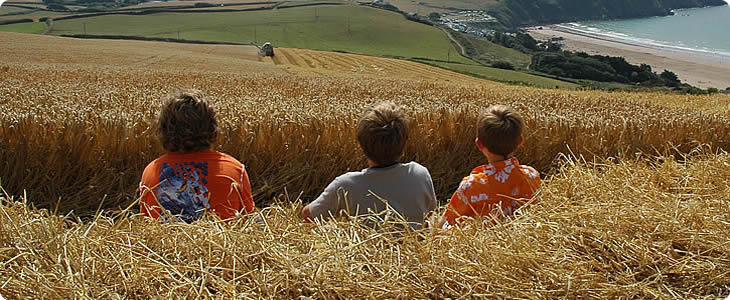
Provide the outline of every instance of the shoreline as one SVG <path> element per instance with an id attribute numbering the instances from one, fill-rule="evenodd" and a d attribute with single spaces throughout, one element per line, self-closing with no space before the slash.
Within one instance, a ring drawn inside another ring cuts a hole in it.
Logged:
<path id="1" fill-rule="evenodd" d="M 595 35 L 555 25 L 524 28 L 528 33 L 538 40 L 547 40 L 553 38 L 562 38 L 563 49 L 571 51 L 581 51 L 594 55 L 598 54 L 624 57 L 630 64 L 649 64 L 654 72 L 660 73 L 665 69 L 676 73 L 682 82 L 685 82 L 697 87 L 704 88 L 714 87 L 722 90 L 730 86 L 730 57 L 717 54 L 667 47 L 651 44 L 646 44 L 635 41 L 600 35 Z"/>

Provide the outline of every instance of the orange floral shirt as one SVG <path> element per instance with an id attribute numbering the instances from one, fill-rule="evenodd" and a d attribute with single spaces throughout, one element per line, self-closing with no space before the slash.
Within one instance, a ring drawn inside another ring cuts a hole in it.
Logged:
<path id="1" fill-rule="evenodd" d="M 503 161 L 477 167 L 471 172 L 470 176 L 464 178 L 459 187 L 450 200 L 444 216 L 447 222 L 445 226 L 455 225 L 460 217 L 474 217 L 478 216 L 489 217 L 495 220 L 509 215 L 532 198 L 540 185 L 539 173 L 532 167 L 521 165 L 515 157 Z"/>

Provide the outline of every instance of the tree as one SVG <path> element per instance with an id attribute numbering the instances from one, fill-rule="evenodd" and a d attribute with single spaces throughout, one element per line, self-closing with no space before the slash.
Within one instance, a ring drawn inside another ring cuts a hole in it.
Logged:
<path id="1" fill-rule="evenodd" d="M 439 20 L 441 16 L 440 14 L 436 12 L 433 12 L 428 15 L 428 18 L 433 21 L 437 21 Z"/>
<path id="2" fill-rule="evenodd" d="M 546 44 L 546 51 L 551 52 L 558 52 L 562 50 L 562 45 L 559 43 L 551 41 L 548 41 Z"/>
<path id="3" fill-rule="evenodd" d="M 513 65 L 511 63 L 504 61 L 496 61 L 498 62 L 494 62 L 491 66 L 495 68 L 503 69 L 508 70 L 513 70 L 515 69 Z"/>
<path id="4" fill-rule="evenodd" d="M 665 69 L 660 75 L 659 77 L 664 81 L 667 86 L 674 87 L 678 86 L 680 84 L 680 80 L 679 80 L 677 75 L 674 73 Z"/>

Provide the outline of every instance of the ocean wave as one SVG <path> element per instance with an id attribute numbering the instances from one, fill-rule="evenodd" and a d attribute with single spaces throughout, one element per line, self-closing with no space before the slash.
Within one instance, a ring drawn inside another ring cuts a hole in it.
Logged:
<path id="1" fill-rule="evenodd" d="M 641 45 L 679 51 L 683 51 L 709 55 L 717 55 L 726 57 L 730 57 L 730 52 L 718 49 L 712 49 L 707 47 L 686 45 L 683 41 L 660 41 L 632 36 L 622 33 L 602 29 L 577 23 L 564 23 L 554 25 L 554 26 L 585 35 L 591 36 L 602 39 L 630 44 Z"/>

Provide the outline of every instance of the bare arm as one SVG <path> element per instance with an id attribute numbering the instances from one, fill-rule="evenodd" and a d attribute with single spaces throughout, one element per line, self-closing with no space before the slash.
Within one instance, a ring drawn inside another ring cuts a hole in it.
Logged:
<path id="1" fill-rule="evenodd" d="M 446 217 L 444 216 L 446 215 L 442 215 L 439 219 L 439 221 L 437 227 L 438 229 L 443 228 L 447 221 Z"/>
<path id="2" fill-rule="evenodd" d="M 308 223 L 313 221 L 313 217 L 310 210 L 310 206 L 308 205 L 307 205 L 302 209 L 301 214 L 301 216 L 303 220 L 303 221 Z"/>

